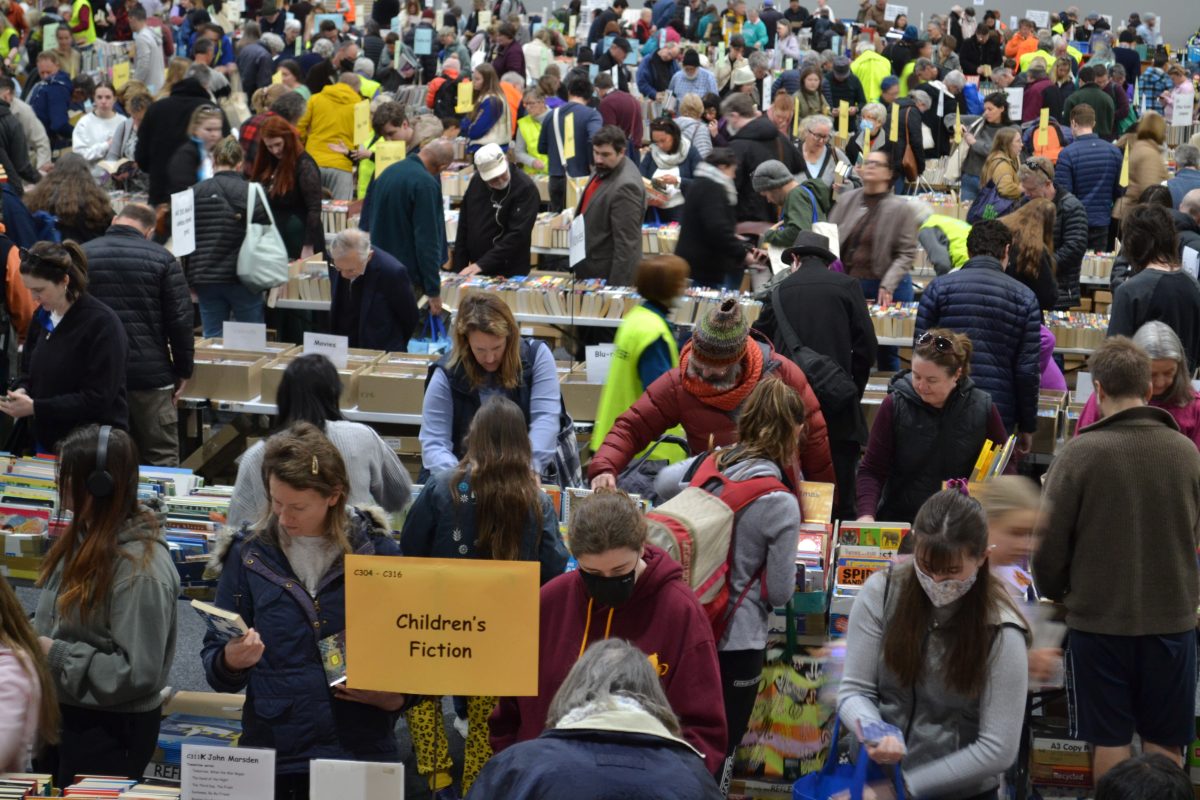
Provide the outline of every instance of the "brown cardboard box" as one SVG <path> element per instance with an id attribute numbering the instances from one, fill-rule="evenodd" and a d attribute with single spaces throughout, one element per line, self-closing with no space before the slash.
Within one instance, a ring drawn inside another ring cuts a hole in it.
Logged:
<path id="1" fill-rule="evenodd" d="M 603 385 L 587 383 L 584 366 L 579 365 L 561 378 L 560 388 L 567 411 L 576 422 L 595 420 Z"/>
<path id="2" fill-rule="evenodd" d="M 271 359 L 262 353 L 206 349 L 200 349 L 195 352 L 193 375 L 186 390 L 186 395 L 195 398 L 230 401 L 252 401 L 261 394 L 261 370 Z"/>
<path id="3" fill-rule="evenodd" d="M 1055 452 L 1058 437 L 1062 406 L 1058 401 L 1040 398 L 1038 405 L 1038 422 L 1032 445 L 1032 452 L 1040 454 L 1051 454 Z"/>
<path id="4" fill-rule="evenodd" d="M 418 354 L 402 352 L 388 352 L 376 363 L 380 365 L 393 366 L 400 366 L 427 371 L 429 366 L 440 359 L 441 355 Z"/>
<path id="5" fill-rule="evenodd" d="M 299 355 L 303 348 L 297 344 L 267 341 L 265 354 L 271 357 L 277 357 L 285 355 Z M 206 339 L 196 339 L 194 345 L 195 349 L 224 350 L 223 338 L 215 337 Z"/>
<path id="6" fill-rule="evenodd" d="M 421 414 L 424 388 L 427 371 L 419 368 L 381 364 L 376 364 L 359 375 L 357 382 L 357 404 L 360 411 L 387 413 Z"/>
<path id="7" fill-rule="evenodd" d="M 263 366 L 261 382 L 261 402 L 265 403 L 278 404 L 277 396 L 284 372 L 297 355 L 280 357 Z M 369 362 L 359 365 L 352 358 L 349 362 L 350 369 L 338 370 L 339 377 L 342 382 L 342 390 L 339 400 L 339 407 L 344 410 L 355 407 L 357 400 L 357 381 L 360 374 L 371 366 Z"/>

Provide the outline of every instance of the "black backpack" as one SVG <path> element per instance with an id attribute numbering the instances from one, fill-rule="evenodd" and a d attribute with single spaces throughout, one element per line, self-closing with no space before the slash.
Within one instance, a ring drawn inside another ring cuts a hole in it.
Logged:
<path id="1" fill-rule="evenodd" d="M 786 350 L 783 354 L 794 362 L 802 370 L 820 405 L 823 413 L 827 418 L 859 401 L 859 390 L 851 377 L 835 360 L 804 345 L 784 312 L 779 296 L 781 283 L 776 284 L 772 290 L 770 300 L 778 329 L 782 334 Z"/>
<path id="2" fill-rule="evenodd" d="M 462 116 L 456 111 L 457 105 L 457 86 L 463 79 L 460 72 L 460 78 L 456 80 L 446 77 L 434 96 L 433 112 L 440 119 L 448 117 L 457 117 Z"/>

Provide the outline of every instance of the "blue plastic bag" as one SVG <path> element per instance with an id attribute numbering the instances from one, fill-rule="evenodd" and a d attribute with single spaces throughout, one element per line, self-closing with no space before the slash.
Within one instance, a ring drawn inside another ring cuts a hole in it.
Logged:
<path id="1" fill-rule="evenodd" d="M 838 763 L 838 742 L 840 730 L 840 720 L 836 715 L 829 752 L 825 765 L 819 772 L 803 776 L 793 784 L 793 800 L 827 800 L 840 792 L 849 791 L 851 800 L 862 800 L 864 789 L 869 781 L 874 782 L 885 779 L 879 767 L 868 759 L 865 745 L 861 746 L 856 763 L 843 765 Z M 899 768 L 892 771 L 897 800 L 905 800 L 905 794 Z"/>
<path id="2" fill-rule="evenodd" d="M 408 343 L 407 352 L 415 354 L 443 354 L 451 350 L 451 342 L 440 316 L 430 314 L 427 319 L 422 336 L 411 338 Z"/>

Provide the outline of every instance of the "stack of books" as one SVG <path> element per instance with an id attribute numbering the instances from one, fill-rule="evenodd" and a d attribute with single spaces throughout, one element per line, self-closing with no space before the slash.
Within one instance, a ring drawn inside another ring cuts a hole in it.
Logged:
<path id="1" fill-rule="evenodd" d="M 37 797 L 50 796 L 52 785 L 52 776 L 48 774 L 26 773 L 0 773 L 0 800 L 20 800 Z"/>
<path id="2" fill-rule="evenodd" d="M 350 201 L 322 199 L 321 204 L 321 214 L 323 227 L 326 234 L 336 234 L 348 228 L 349 207 Z"/>
<path id="3" fill-rule="evenodd" d="M 1046 315 L 1046 325 L 1054 335 L 1058 346 L 1065 348 L 1093 349 L 1099 346 L 1106 337 L 1109 324 L 1109 315 L 1069 311 L 1048 311 Z"/>
<path id="4" fill-rule="evenodd" d="M 642 250 L 644 255 L 653 255 L 674 253 L 678 243 L 680 227 L 675 223 L 664 225 L 643 225 L 643 232 Z"/>
<path id="5" fill-rule="evenodd" d="M 1084 257 L 1081 266 L 1081 276 L 1101 278 L 1109 278 L 1111 275 L 1115 254 L 1103 252 L 1087 252 Z"/>
<path id="6" fill-rule="evenodd" d="M 875 332 L 878 337 L 901 338 L 912 339 L 915 333 L 915 325 L 918 303 L 897 303 L 887 306 L 871 305 L 869 309 Z"/>

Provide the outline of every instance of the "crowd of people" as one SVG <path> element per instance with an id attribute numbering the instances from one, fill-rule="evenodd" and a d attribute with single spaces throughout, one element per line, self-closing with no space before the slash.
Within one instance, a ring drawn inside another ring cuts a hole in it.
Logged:
<path id="1" fill-rule="evenodd" d="M 587 17 L 576 0 L 542 18 L 512 1 L 435 8 L 383 0 L 361 15 L 352 2 L 251 0 L 238 18 L 220 3 L 74 0 L 68 9 L 4 3 L 0 20 L 3 303 L 11 329 L 2 399 L 10 450 L 57 453 L 59 498 L 72 520 L 46 556 L 33 623 L 0 580 L 0 697 L 0 769 L 43 768 L 64 785 L 76 774 L 142 775 L 156 742 L 164 687 L 176 652 L 178 576 L 167 549 L 160 506 L 137 498 L 138 464 L 179 464 L 177 405 L 193 372 L 194 332 L 220 337 L 225 321 L 283 323 L 238 275 L 249 226 L 274 227 L 289 260 L 324 254 L 332 286 L 327 329 L 360 348 L 403 352 L 425 319 L 443 318 L 442 277 L 528 275 L 533 227 L 542 209 L 583 220 L 584 253 L 573 276 L 636 289 L 639 302 L 621 321 L 583 466 L 550 346 L 526 334 L 500 294 L 472 288 L 448 317 L 448 350 L 430 366 L 422 405 L 420 489 L 375 429 L 342 418 L 340 375 L 322 355 L 296 357 L 284 371 L 272 435 L 241 455 L 226 531 L 210 560 L 218 605 L 241 615 L 251 631 L 231 641 L 210 631 L 199 656 L 212 689 L 246 694 L 241 744 L 276 749 L 276 798 L 306 798 L 311 757 L 399 761 L 396 726 L 402 717 L 412 737 L 417 772 L 435 799 L 546 796 L 568 785 L 582 797 L 720 798 L 752 714 L 768 641 L 768 615 L 793 594 L 801 480 L 835 484 L 834 519 L 912 523 L 903 558 L 865 583 L 851 613 L 836 715 L 908 797 L 995 798 L 1018 753 L 1026 695 L 1064 665 L 1071 679 L 1072 735 L 1090 744 L 1100 800 L 1192 797 L 1181 756 L 1195 737 L 1196 609 L 1200 602 L 1200 396 L 1190 382 L 1200 361 L 1200 141 L 1195 136 L 1194 65 L 1175 57 L 1150 13 L 1118 22 L 1068 7 L 1043 28 L 1024 18 L 1011 30 L 998 10 L 955 7 L 920 30 L 878 0 L 843 9 L 660 0 L 639 12 L 621 0 Z M 344 554 L 536 561 L 541 580 L 537 695 L 454 698 L 465 763 L 454 765 L 441 699 L 328 685 L 316 643 L 346 629 L 344 558 Z M 981 446 L 1016 439 L 1015 474 L 1037 431 L 1039 390 L 1068 388 L 1045 313 L 1079 308 L 1084 254 L 1115 251 L 1109 338 L 1088 360 L 1093 394 L 1039 487 L 1013 473 L 967 488 Z M 725 609 L 702 606 L 630 493 L 664 503 L 693 486 L 736 506 Z M 726 295 L 681 337 L 670 312 L 689 286 L 738 291 L 750 273 L 763 312 L 752 325 L 741 297 Z M 911 352 L 878 343 L 868 307 L 917 302 Z M 1030 647 L 1039 598 L 1066 606 L 1065 647 Z M 965 218 L 935 211 L 918 195 L 933 165 L 970 205 Z M 173 256 L 171 197 L 191 190 L 195 250 Z M 441 176 L 456 160 L 473 166 L 450 240 Z M 358 225 L 326 238 L 321 200 L 362 201 Z M 565 542 L 544 484 L 595 489 L 572 508 Z M 92 70 L 100 43 L 130 43 L 127 81 Z M 679 226 L 676 253 L 642 257 L 645 224 Z M 889 391 L 869 427 L 860 401 L 873 371 L 888 372 Z M 912 281 L 919 247 L 937 276 L 921 288 Z M 404 158 L 384 166 L 385 143 L 403 143 Z M 395 536 L 386 514 L 408 510 Z"/>

